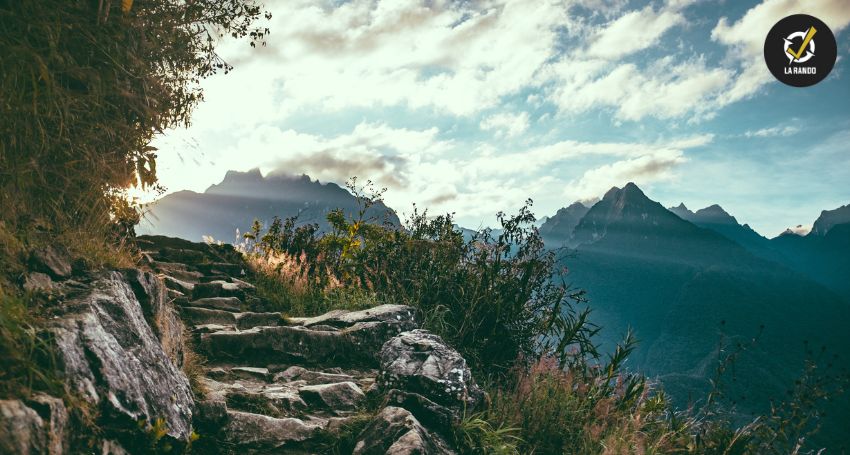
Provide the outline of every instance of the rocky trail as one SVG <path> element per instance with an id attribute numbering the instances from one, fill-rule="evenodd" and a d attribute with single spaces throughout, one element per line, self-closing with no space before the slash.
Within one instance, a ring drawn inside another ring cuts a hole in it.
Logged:
<path id="1" fill-rule="evenodd" d="M 111 455 L 186 452 L 206 454 L 453 454 L 452 429 L 467 410 L 475 410 L 487 399 L 473 379 L 465 360 L 439 337 L 419 328 L 418 316 L 412 307 L 388 304 L 361 311 L 334 311 L 313 317 L 285 317 L 259 298 L 243 256 L 228 245 L 212 245 L 159 236 L 138 237 L 143 259 L 141 268 L 93 271 L 58 245 L 32 252 L 28 272 L 21 277 L 21 288 L 44 298 L 38 338 L 52 346 L 50 367 L 61 385 L 19 398 L 0 399 L 0 454 L 46 454 L 85 453 Z"/>
<path id="2" fill-rule="evenodd" d="M 141 237 L 138 242 L 152 269 L 159 273 L 199 353 L 206 358 L 202 383 L 206 395 L 196 403 L 195 424 L 201 438 L 194 448 L 203 452 L 238 453 L 325 453 L 343 433 L 358 430 L 353 454 L 453 454 L 448 436 L 452 425 L 466 408 L 473 409 L 485 398 L 473 380 L 464 359 L 436 336 L 418 328 L 417 316 L 413 308 L 400 305 L 385 305 L 362 311 L 333 311 L 316 317 L 290 318 L 269 309 L 257 295 L 242 257 L 228 246 L 198 244 L 162 237 Z"/>

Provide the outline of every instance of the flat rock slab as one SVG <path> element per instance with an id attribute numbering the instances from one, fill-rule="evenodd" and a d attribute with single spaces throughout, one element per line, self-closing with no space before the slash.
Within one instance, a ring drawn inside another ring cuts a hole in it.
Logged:
<path id="1" fill-rule="evenodd" d="M 327 409 L 334 411 L 349 411 L 353 410 L 359 406 L 365 398 L 365 395 L 355 383 L 351 382 L 339 382 L 338 383 L 311 385 L 304 386 L 299 389 L 299 393 L 305 402 L 309 404 L 317 404 Z"/>
<path id="2" fill-rule="evenodd" d="M 285 453 L 286 449 L 295 446 L 315 436 L 323 429 L 321 425 L 313 423 L 308 423 L 296 418 L 276 418 L 258 414 L 228 410 L 227 415 L 227 421 L 220 431 L 222 442 L 232 447 L 234 453 L 246 451 L 250 453 Z"/>
<path id="3" fill-rule="evenodd" d="M 290 318 L 293 324 L 301 325 L 308 327 L 321 325 L 339 328 L 350 327 L 357 323 L 364 322 L 379 322 L 403 326 L 403 330 L 409 330 L 418 327 L 415 309 L 405 305 L 381 305 L 376 307 L 359 311 L 353 311 L 335 310 L 319 316 L 308 318 Z"/>
<path id="4" fill-rule="evenodd" d="M 207 283 L 199 283 L 193 286 L 191 295 L 194 300 L 205 298 L 218 297 L 235 297 L 240 299 L 244 299 L 245 293 L 239 286 L 238 284 L 218 281 Z"/>
<path id="5" fill-rule="evenodd" d="M 235 312 L 241 311 L 243 305 L 242 300 L 236 297 L 208 297 L 204 298 L 200 298 L 189 302 L 189 306 L 194 307 Z"/>
<path id="6" fill-rule="evenodd" d="M 359 322 L 350 327 L 336 331 L 319 331 L 297 326 L 257 327 L 239 332 L 220 332 L 201 335 L 200 346 L 210 359 L 225 361 L 250 361 L 258 365 L 267 365 L 276 363 L 316 365 L 376 366 L 378 351 L 385 341 L 397 334 L 400 330 L 399 325 L 377 322 Z"/>
<path id="7" fill-rule="evenodd" d="M 266 313 L 248 312 L 243 312 L 236 315 L 237 327 L 241 330 L 249 329 L 254 327 L 263 326 L 278 326 L 285 325 L 286 321 L 281 313 L 271 312 Z"/>
<path id="8" fill-rule="evenodd" d="M 184 295 L 188 296 L 192 295 L 195 285 L 196 284 L 167 275 L 163 275 L 162 278 L 167 288 L 178 291 Z"/>
<path id="9" fill-rule="evenodd" d="M 309 384 L 326 384 L 350 381 L 356 381 L 353 376 L 345 374 L 340 374 L 309 370 L 300 366 L 291 366 L 282 372 L 275 374 L 272 381 L 280 382 L 304 381 Z"/>
<path id="10" fill-rule="evenodd" d="M 180 307 L 180 312 L 183 319 L 192 325 L 216 324 L 235 327 L 237 323 L 236 313 L 228 311 L 214 309 L 189 306 Z"/>

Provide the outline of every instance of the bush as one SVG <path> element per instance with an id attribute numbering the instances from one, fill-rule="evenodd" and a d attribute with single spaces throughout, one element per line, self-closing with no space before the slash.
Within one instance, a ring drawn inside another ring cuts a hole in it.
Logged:
<path id="1" fill-rule="evenodd" d="M 424 317 L 425 326 L 459 349 L 474 369 L 487 374 L 503 375 L 521 358 L 534 358 L 542 352 L 558 350 L 558 357 L 565 357 L 573 343 L 550 343 L 549 340 L 568 338 L 583 343 L 582 349 L 591 349 L 587 330 L 576 328 L 571 302 L 581 300 L 582 294 L 552 279 L 558 253 L 546 249 L 533 223 L 534 218 L 529 209 L 531 201 L 514 216 L 498 214 L 501 231 L 484 230 L 466 241 L 455 227 L 451 214 L 429 218 L 425 212 L 415 211 L 402 228 L 377 224 L 362 217 L 380 198 L 381 192 L 372 192 L 366 197 L 353 180 L 348 186 L 359 198 L 361 210 L 350 220 L 337 210 L 327 216 L 333 230 L 320 236 L 314 225 L 297 226 L 296 219 L 274 220 L 267 231 L 257 222 L 241 248 L 247 252 L 259 273 L 258 286 L 261 295 L 294 314 L 322 312 L 340 305 L 360 306 L 352 296 L 370 296 L 365 303 L 386 299 L 418 308 Z M 347 299 L 333 299 L 343 291 Z"/>

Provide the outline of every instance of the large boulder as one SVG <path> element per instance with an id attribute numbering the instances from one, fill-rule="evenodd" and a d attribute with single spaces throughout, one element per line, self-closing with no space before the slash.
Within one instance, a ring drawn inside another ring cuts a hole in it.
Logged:
<path id="1" fill-rule="evenodd" d="M 425 330 L 418 329 L 402 333 L 386 342 L 381 349 L 379 357 L 381 374 L 378 379 L 378 385 L 384 390 L 397 389 L 420 395 L 432 401 L 448 407 L 457 413 L 461 413 L 466 409 L 473 409 L 479 406 L 485 398 L 485 394 L 475 382 L 465 360 L 457 351 L 450 347 L 438 336 Z"/>
<path id="2" fill-rule="evenodd" d="M 165 344 L 177 343 L 178 336 L 172 322 L 156 323 L 170 318 L 173 312 L 163 300 L 163 293 L 152 277 L 142 272 L 127 272 L 109 271 L 92 276 L 87 289 L 77 293 L 63 303 L 67 312 L 51 320 L 46 329 L 56 346 L 58 364 L 67 386 L 101 411 L 100 427 L 120 433 L 125 429 L 129 435 L 138 434 L 139 422 L 149 427 L 161 418 L 168 436 L 176 442 L 190 440 L 193 400 L 187 377 L 178 369 L 171 357 L 179 355 L 175 347 L 165 351 L 152 326 L 156 326 L 160 337 L 171 340 Z M 155 322 L 151 325 L 146 317 L 146 312 Z"/>
<path id="3" fill-rule="evenodd" d="M 441 437 L 429 431 L 407 410 L 392 406 L 388 406 L 383 409 L 359 436 L 353 451 L 353 455 L 447 455 L 455 453 Z"/>

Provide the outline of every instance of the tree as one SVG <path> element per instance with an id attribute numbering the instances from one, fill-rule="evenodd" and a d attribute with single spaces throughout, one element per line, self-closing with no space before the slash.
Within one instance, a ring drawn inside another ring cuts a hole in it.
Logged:
<path id="1" fill-rule="evenodd" d="M 271 17 L 253 0 L 0 0 L 0 127 L 0 219 L 19 227 L 37 219 L 57 225 L 134 223 L 136 214 L 120 190 L 134 184 L 146 187 L 156 186 L 156 150 L 149 145 L 154 135 L 174 126 L 188 125 L 193 108 L 202 100 L 200 79 L 232 68 L 215 53 L 216 44 L 224 37 L 249 38 L 252 45 L 262 44 L 268 29 L 251 28 L 258 19 Z"/>

